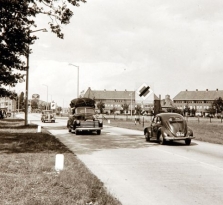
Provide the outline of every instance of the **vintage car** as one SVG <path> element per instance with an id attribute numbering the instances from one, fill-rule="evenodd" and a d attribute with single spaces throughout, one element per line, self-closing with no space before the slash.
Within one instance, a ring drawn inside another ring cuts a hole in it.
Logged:
<path id="1" fill-rule="evenodd" d="M 151 141 L 152 139 L 156 140 L 162 145 L 166 143 L 168 141 L 173 141 L 184 140 L 186 145 L 190 145 L 191 141 L 194 137 L 193 135 L 193 131 L 188 127 L 186 121 L 183 117 L 182 115 L 175 113 L 161 113 L 154 116 L 150 126 L 144 129 L 144 133 L 146 141 Z"/>
<path id="2" fill-rule="evenodd" d="M 96 132 L 99 136 L 101 133 L 102 128 L 103 130 L 103 121 L 97 118 L 95 114 L 95 101 L 91 99 L 87 98 L 79 98 L 72 100 L 70 105 L 73 111 L 72 115 L 70 115 L 68 121 L 67 120 L 67 125 L 68 131 L 73 133 L 73 132 L 77 135 L 82 132 L 86 131 L 92 133 L 92 132 Z"/>
<path id="3" fill-rule="evenodd" d="M 41 117 L 41 121 L 45 123 L 46 122 L 51 122 L 55 123 L 55 118 L 54 114 L 52 110 L 43 110 L 42 113 Z"/>

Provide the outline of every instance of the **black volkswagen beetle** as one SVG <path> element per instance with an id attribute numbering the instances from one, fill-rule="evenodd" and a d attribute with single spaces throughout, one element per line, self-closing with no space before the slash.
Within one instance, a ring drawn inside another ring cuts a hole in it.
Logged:
<path id="1" fill-rule="evenodd" d="M 171 141 L 184 140 L 186 145 L 190 145 L 191 141 L 194 137 L 193 136 L 193 131 L 188 127 L 186 122 L 182 115 L 175 113 L 161 113 L 154 116 L 150 126 L 144 129 L 144 133 L 146 141 L 149 141 L 153 139 L 158 141 L 161 145 L 165 144 L 166 141 Z"/>

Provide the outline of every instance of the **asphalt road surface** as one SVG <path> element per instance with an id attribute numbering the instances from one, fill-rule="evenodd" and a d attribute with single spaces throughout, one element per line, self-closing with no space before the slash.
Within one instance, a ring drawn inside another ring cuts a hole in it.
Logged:
<path id="1" fill-rule="evenodd" d="M 145 142 L 142 132 L 108 126 L 103 129 L 101 135 L 87 135 L 89 134 L 76 135 L 68 132 L 66 128 L 66 119 L 56 119 L 56 123 L 44 123 L 40 122 L 40 116 L 31 114 L 29 117 L 30 122 L 46 127 L 54 135 L 58 138 L 77 155 L 78 158 L 100 179 L 111 194 L 119 199 L 123 205 L 191 205 L 195 204 L 210 205 L 223 205 L 223 146 L 209 143 L 201 142 L 193 140 L 190 146 L 186 146 L 184 142 L 173 143 L 166 145 L 160 145 L 156 143 Z"/>

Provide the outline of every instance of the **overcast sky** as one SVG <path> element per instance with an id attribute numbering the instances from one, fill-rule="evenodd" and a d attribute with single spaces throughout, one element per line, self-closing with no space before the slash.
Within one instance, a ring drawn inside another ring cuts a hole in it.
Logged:
<path id="1" fill-rule="evenodd" d="M 60 106 L 67 106 L 71 100 L 77 96 L 77 68 L 68 64 L 71 63 L 80 67 L 79 91 L 85 90 L 89 87 L 94 90 L 137 90 L 139 84 L 153 85 L 153 90 L 156 95 L 164 98 L 168 93 L 172 99 L 182 90 L 213 90 L 218 89 L 223 91 L 223 54 L 223 1 L 217 0 L 142 0 L 138 1 L 128 0 L 114 0 L 110 1 L 100 0 L 88 0 L 86 4 L 81 3 L 81 7 L 73 7 L 74 15 L 69 25 L 63 26 L 63 30 L 65 35 L 63 41 L 50 32 L 46 19 L 38 17 L 38 29 L 47 28 L 49 33 L 37 32 L 39 39 L 32 47 L 33 52 L 30 56 L 29 98 L 33 94 L 40 94 L 40 99 L 47 100 L 47 87 L 42 84 L 48 85 L 48 101 L 53 100 Z M 25 90 L 25 83 L 17 85 L 16 90 L 20 92 Z"/>

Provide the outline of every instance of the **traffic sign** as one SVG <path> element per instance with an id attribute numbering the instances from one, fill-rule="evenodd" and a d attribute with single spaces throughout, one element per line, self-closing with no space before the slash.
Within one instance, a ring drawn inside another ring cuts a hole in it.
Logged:
<path id="1" fill-rule="evenodd" d="M 153 93 L 152 89 L 147 84 L 143 83 L 138 89 L 137 92 L 139 96 L 140 97 L 144 100 L 148 98 L 150 95 L 151 94 Z"/>
<path id="2" fill-rule="evenodd" d="M 56 103 L 55 102 L 51 102 L 51 109 L 56 109 Z"/>

